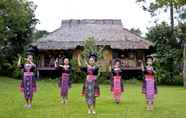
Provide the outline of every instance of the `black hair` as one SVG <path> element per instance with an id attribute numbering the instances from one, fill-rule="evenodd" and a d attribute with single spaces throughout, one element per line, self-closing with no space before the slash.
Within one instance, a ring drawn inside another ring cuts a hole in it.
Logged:
<path id="1" fill-rule="evenodd" d="M 89 55 L 89 59 L 92 58 L 94 58 L 95 61 L 97 61 L 97 55 L 94 53 L 90 53 Z"/>
<path id="2" fill-rule="evenodd" d="M 70 61 L 68 57 L 64 56 L 62 58 L 62 65 L 64 65 L 64 60 L 67 59 L 69 60 L 69 65 L 70 63 Z"/>
<path id="3" fill-rule="evenodd" d="M 26 55 L 32 55 L 32 56 L 38 53 L 38 51 L 37 47 L 31 46 L 29 46 L 26 50 Z"/>
<path id="4" fill-rule="evenodd" d="M 115 59 L 114 63 L 115 65 L 118 61 L 121 65 L 121 63 L 120 59 Z"/>
<path id="5" fill-rule="evenodd" d="M 33 56 L 34 54 L 31 52 L 26 52 L 26 56 L 30 56 L 29 55 Z"/>
<path id="6" fill-rule="evenodd" d="M 150 55 L 149 55 L 145 57 L 145 61 L 148 61 L 146 60 L 151 59 L 153 62 L 153 57 Z"/>

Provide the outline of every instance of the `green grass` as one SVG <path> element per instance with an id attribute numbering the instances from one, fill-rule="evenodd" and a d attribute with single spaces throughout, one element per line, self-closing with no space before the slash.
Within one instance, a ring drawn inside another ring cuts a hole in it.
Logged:
<path id="1" fill-rule="evenodd" d="M 147 112 L 145 109 L 145 101 L 144 97 L 141 93 L 141 88 L 139 83 L 135 84 L 128 81 L 125 85 L 125 92 L 122 97 L 122 103 L 118 105 L 113 102 L 112 97 L 110 93 L 108 85 L 101 85 L 101 96 L 97 100 L 97 115 L 93 116 L 87 114 L 87 108 L 84 97 L 80 97 L 80 93 L 82 85 L 80 84 L 73 84 L 71 91 L 70 89 L 69 101 L 68 105 L 64 105 L 59 102 L 59 94 L 56 82 L 55 80 L 42 80 L 38 82 L 38 92 L 34 95 L 33 108 L 31 109 L 26 109 L 23 107 L 25 102 L 22 95 L 19 91 L 18 86 L 20 82 L 19 80 L 16 80 L 5 77 L 0 77 L 0 118 L 94 118 L 92 117 L 101 118 L 186 118 L 186 90 L 180 87 L 162 86 L 159 87 L 159 92 L 155 102 L 155 108 L 153 112 Z"/>

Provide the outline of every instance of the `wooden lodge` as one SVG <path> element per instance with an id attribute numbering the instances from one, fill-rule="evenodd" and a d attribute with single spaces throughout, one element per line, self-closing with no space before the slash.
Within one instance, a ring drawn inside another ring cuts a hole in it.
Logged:
<path id="1" fill-rule="evenodd" d="M 70 57 L 77 57 L 78 54 L 80 54 L 83 48 L 83 41 L 89 37 L 94 37 L 98 46 L 104 46 L 105 48 L 103 52 L 104 58 L 105 59 L 101 60 L 102 64 L 110 65 L 110 63 L 113 59 L 120 58 L 123 66 L 128 70 L 140 70 L 140 64 L 139 60 L 143 59 L 148 52 L 149 49 L 153 44 L 149 41 L 131 32 L 123 27 L 121 20 L 94 20 L 88 19 L 90 20 L 62 20 L 61 27 L 50 33 L 50 34 L 43 37 L 38 40 L 32 45 L 36 46 L 39 51 L 38 62 L 38 71 L 54 70 L 54 62 L 57 57 L 62 59 L 63 55 L 70 55 Z M 101 71 L 105 71 L 104 69 Z"/>

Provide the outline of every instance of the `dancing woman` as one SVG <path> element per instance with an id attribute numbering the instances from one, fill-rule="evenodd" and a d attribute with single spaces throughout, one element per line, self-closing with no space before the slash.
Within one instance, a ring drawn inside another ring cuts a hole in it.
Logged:
<path id="1" fill-rule="evenodd" d="M 148 111 L 152 111 L 153 110 L 154 98 L 156 93 L 157 95 L 157 87 L 155 77 L 155 71 L 152 65 L 153 61 L 153 58 L 150 56 L 149 55 L 146 59 L 146 64 L 147 64 L 144 68 L 144 64 L 142 62 L 141 68 L 142 66 L 142 70 L 144 74 L 144 78 L 142 86 L 142 92 L 145 96 L 146 97 L 147 109 Z"/>
<path id="2" fill-rule="evenodd" d="M 124 72 L 123 68 L 122 70 L 121 68 L 121 64 L 120 60 L 115 60 L 114 65 L 112 69 L 111 85 L 111 91 L 113 95 L 113 97 L 116 103 L 119 104 L 121 100 L 121 95 L 124 90 L 122 78 L 122 76 Z"/>
<path id="3" fill-rule="evenodd" d="M 97 79 L 98 72 L 99 68 L 95 65 L 97 60 L 97 56 L 94 54 L 90 54 L 88 63 L 86 67 L 82 67 L 80 62 L 80 58 L 78 55 L 78 65 L 80 66 L 81 70 L 81 71 L 86 73 L 86 79 L 84 83 L 82 91 L 82 95 L 84 95 L 86 99 L 86 101 L 88 108 L 88 114 L 96 114 L 95 108 L 96 102 L 96 96 L 97 98 L 100 94 L 99 87 Z"/>
<path id="4" fill-rule="evenodd" d="M 31 108 L 32 106 L 33 93 L 36 92 L 36 81 L 34 75 L 36 67 L 36 66 L 33 62 L 33 56 L 30 54 L 28 54 L 26 60 L 27 61 L 23 64 L 21 64 L 21 58 L 20 56 L 17 64 L 17 68 L 18 66 L 21 70 L 22 69 L 23 74 L 23 78 L 21 82 L 20 88 L 23 93 L 24 93 L 24 98 L 25 96 L 26 103 L 25 107 L 27 108 Z"/>
<path id="5" fill-rule="evenodd" d="M 69 89 L 71 85 L 70 75 L 71 73 L 71 65 L 69 64 L 69 60 L 68 58 L 64 58 L 63 63 L 64 64 L 59 65 L 61 64 L 57 64 L 58 62 L 56 59 L 55 66 L 57 70 L 58 70 L 61 75 L 61 77 L 59 79 L 59 85 L 58 83 L 60 90 L 60 94 L 62 98 L 62 101 L 60 101 L 64 104 L 67 104 L 68 99 L 68 95 Z"/>

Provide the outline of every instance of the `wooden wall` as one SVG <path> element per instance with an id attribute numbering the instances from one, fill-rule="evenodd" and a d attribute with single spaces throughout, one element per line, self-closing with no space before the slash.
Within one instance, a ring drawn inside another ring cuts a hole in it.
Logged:
<path id="1" fill-rule="evenodd" d="M 143 59 L 145 55 L 145 52 L 142 50 L 132 50 L 134 51 L 126 50 L 114 50 L 112 49 L 108 46 L 106 46 L 103 51 L 103 59 L 99 60 L 98 61 L 97 63 L 100 67 L 100 71 L 102 72 L 106 72 L 111 70 L 111 65 L 113 64 L 113 60 L 116 58 L 120 58 L 123 62 L 124 63 L 128 62 L 129 66 L 128 68 L 135 69 L 140 67 L 140 65 L 139 60 Z M 39 68 L 48 68 L 46 69 L 54 68 L 52 64 L 50 64 L 54 62 L 58 55 L 66 55 L 65 52 L 68 54 L 73 55 L 71 56 L 77 58 L 79 54 L 83 51 L 83 49 L 82 47 L 78 47 L 74 50 L 62 50 L 44 51 L 40 52 L 38 59 L 38 64 Z M 124 59 L 121 58 L 121 55 L 124 55 Z M 51 59 L 48 60 L 49 56 Z"/>

